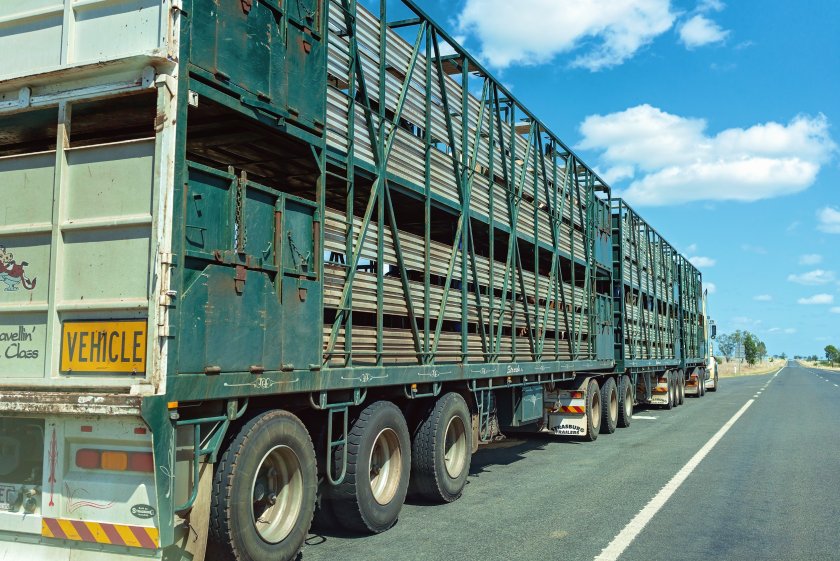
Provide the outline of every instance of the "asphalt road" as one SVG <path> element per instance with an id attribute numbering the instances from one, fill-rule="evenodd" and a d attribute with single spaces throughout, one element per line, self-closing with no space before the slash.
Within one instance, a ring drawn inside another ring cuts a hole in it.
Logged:
<path id="1" fill-rule="evenodd" d="M 513 438 L 480 450 L 473 459 L 472 472 L 463 497 L 450 505 L 406 504 L 395 528 L 374 537 L 343 534 L 310 535 L 302 554 L 302 561 L 349 560 L 577 560 L 611 559 L 634 560 L 840 560 L 840 372 L 809 369 L 792 364 L 775 374 L 721 380 L 721 390 L 672 410 L 637 410 L 632 426 L 589 443 L 566 442 L 550 437 Z"/>

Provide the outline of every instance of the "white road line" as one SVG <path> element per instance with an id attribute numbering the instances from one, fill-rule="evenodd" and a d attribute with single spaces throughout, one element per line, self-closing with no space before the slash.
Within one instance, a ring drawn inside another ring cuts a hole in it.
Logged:
<path id="1" fill-rule="evenodd" d="M 659 417 L 653 416 L 649 416 L 635 415 L 631 418 L 635 419 L 650 420 L 655 420 Z"/>
<path id="2" fill-rule="evenodd" d="M 654 516 L 665 504 L 681 485 L 742 415 L 755 401 L 751 399 L 744 404 L 721 428 L 677 473 L 624 528 L 595 559 L 595 561 L 616 561 Z"/>

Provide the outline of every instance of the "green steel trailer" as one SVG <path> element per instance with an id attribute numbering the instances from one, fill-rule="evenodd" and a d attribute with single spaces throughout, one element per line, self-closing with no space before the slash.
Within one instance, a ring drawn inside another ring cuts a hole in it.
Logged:
<path id="1" fill-rule="evenodd" d="M 408 492 L 441 503 L 460 497 L 475 447 L 504 430 L 540 431 L 592 440 L 631 422 L 635 369 L 680 351 L 680 369 L 702 368 L 701 324 L 700 275 L 683 259 L 670 277 L 645 279 L 644 292 L 680 305 L 668 342 L 632 335 L 628 352 L 615 335 L 660 320 L 615 296 L 615 207 L 607 184 L 411 0 L 399 3 L 408 18 L 392 18 L 383 0 L 377 16 L 350 0 L 84 0 L 0 5 L 0 188 L 3 194 L 0 259 L 0 548 L 3 559 L 202 559 L 209 539 L 214 550 L 237 559 L 292 559 L 301 547 L 317 508 L 318 520 L 365 532 L 384 532 L 395 522 Z M 660 296 L 660 289 L 675 278 L 683 293 Z M 625 248 L 650 252 L 635 239 Z"/>
<path id="2" fill-rule="evenodd" d="M 702 276 L 699 270 L 684 256 L 678 255 L 677 260 L 680 282 L 680 296 L 679 300 L 680 314 L 680 320 L 683 327 L 683 333 L 681 339 L 682 368 L 685 374 L 687 392 L 691 395 L 701 396 L 705 394 L 706 382 L 709 376 L 708 363 L 711 349 L 707 343 L 707 336 L 711 331 L 705 311 L 705 298 L 702 285 Z"/>
<path id="3" fill-rule="evenodd" d="M 613 301 L 615 336 L 615 354 L 618 371 L 627 371 L 636 392 L 635 402 L 664 405 L 668 408 L 681 404 L 684 392 L 684 371 L 682 363 L 682 340 L 684 325 L 681 320 L 681 278 L 679 274 L 678 252 L 651 226 L 622 199 L 616 198 L 612 200 L 613 275 Z"/>
<path id="4" fill-rule="evenodd" d="M 668 409 L 683 403 L 685 394 L 703 396 L 703 382 L 706 378 L 707 344 L 706 318 L 701 273 L 650 225 L 624 200 L 615 197 L 611 200 L 612 218 L 613 268 L 613 299 L 616 370 L 627 372 L 636 391 L 635 404 L 663 405 Z"/>

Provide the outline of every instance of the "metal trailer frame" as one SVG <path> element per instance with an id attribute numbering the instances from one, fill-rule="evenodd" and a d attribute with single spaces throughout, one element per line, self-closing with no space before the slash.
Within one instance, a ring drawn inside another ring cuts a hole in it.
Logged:
<path id="1" fill-rule="evenodd" d="M 257 0 L 244 20 L 233 13 L 208 14 L 198 0 L 183 9 L 174 203 L 172 288 L 178 296 L 168 309 L 168 370 L 165 394 L 143 399 L 143 416 L 153 430 L 156 461 L 164 465 L 174 444 L 176 427 L 189 423 L 194 431 L 193 471 L 205 457 L 215 460 L 225 430 L 245 404 L 271 401 L 274 407 L 325 411 L 329 425 L 327 456 L 346 438 L 348 411 L 374 391 L 402 399 L 433 397 L 451 383 L 474 395 L 479 418 L 487 417 L 490 391 L 573 382 L 584 373 L 613 375 L 609 189 L 569 148 L 410 0 L 403 3 L 418 17 L 386 25 L 386 2 L 381 2 L 379 20 L 352 1 L 310 2 L 302 14 Z M 318 86 L 327 95 L 294 98 L 270 78 L 258 79 L 236 68 L 249 54 L 305 83 Z M 252 28 L 236 28 L 237 22 L 266 21 L 280 21 L 276 36 L 289 51 L 249 52 L 253 45 L 216 42 L 216 33 L 253 36 Z M 387 312 L 395 294 L 401 296 L 412 347 L 407 364 L 390 361 Z M 356 351 L 354 317 L 361 314 L 356 301 L 362 275 L 375 292 L 374 340 L 365 352 Z M 237 143 L 245 128 L 214 137 L 211 124 L 222 115 L 244 125 L 257 124 L 267 140 L 283 138 L 270 161 L 245 142 Z M 186 504 L 174 505 L 168 466 L 157 475 L 160 520 L 193 504 L 195 488 Z M 324 311 L 323 291 L 326 268 L 343 268 L 344 283 L 332 313 Z M 421 167 L 410 170 L 394 165 L 390 158 L 410 143 L 424 154 Z M 453 224 L 444 274 L 434 268 L 443 243 L 435 227 L 446 220 Z M 445 326 L 461 348 L 441 360 L 440 346 Z M 423 229 L 412 233 L 400 228 L 412 203 Z M 324 234 L 336 222 L 345 228 L 339 245 Z M 333 107 L 342 98 L 355 107 L 337 119 Z M 339 72 L 337 40 L 345 44 L 347 65 Z M 172 543 L 173 531 L 161 523 L 161 545 Z M 481 100 L 469 95 L 475 78 L 483 81 Z M 423 268 L 412 270 L 408 255 L 419 250 Z M 484 197 L 485 209 L 475 208 L 481 188 L 496 192 Z M 294 166 L 294 177 L 277 175 L 278 166 Z M 400 34 L 413 27 L 416 41 L 408 44 Z M 184 403 L 218 403 L 195 412 Z M 440 55 L 443 41 L 456 51 L 454 55 Z M 234 338 L 237 352 L 218 352 Z M 459 322 L 446 317 L 456 302 Z M 448 176 L 438 176 L 441 161 L 449 168 Z M 425 115 L 407 118 L 419 108 Z"/>
<path id="2" fill-rule="evenodd" d="M 670 244 L 623 199 L 613 198 L 611 202 L 612 216 L 613 268 L 613 296 L 616 369 L 629 374 L 634 388 L 636 402 L 660 404 L 663 392 L 669 391 L 671 378 L 676 378 L 681 393 L 685 385 L 685 371 L 682 358 L 684 330 L 680 305 L 681 288 L 676 249 Z"/>
<path id="3" fill-rule="evenodd" d="M 628 367 L 653 368 L 656 364 L 624 363 L 617 370 L 614 349 L 613 225 L 609 186 L 411 0 L 400 0 L 415 17 L 388 22 L 386 0 L 381 0 L 378 19 L 351 0 L 302 0 L 284 5 L 273 0 L 221 3 L 185 0 L 172 7 L 179 29 L 177 74 L 158 74 L 159 96 L 175 95 L 154 125 L 174 136 L 173 191 L 164 202 L 171 236 L 156 264 L 162 269 L 150 308 L 161 368 L 138 395 L 107 395 L 96 408 L 65 407 L 63 414 L 141 414 L 153 436 L 159 545 L 164 548 L 175 542 L 174 516 L 195 502 L 201 462 L 217 460 L 229 426 L 255 411 L 281 407 L 326 421 L 326 458 L 346 439 L 349 411 L 372 395 L 401 401 L 435 397 L 447 387 L 472 396 L 478 422 L 489 423 L 492 391 L 505 390 L 523 402 L 545 387 L 578 388 L 590 377 L 621 376 Z M 692 294 L 701 287 L 699 272 L 683 259 L 680 275 L 691 288 L 680 292 L 681 318 L 696 319 Z M 182 503 L 175 474 L 187 464 L 193 483 Z M 391 344 L 396 315 L 409 349 Z M 18 415 L 37 414 L 48 409 L 12 406 Z M 373 335 L 359 351 L 361 327 L 373 328 Z M 337 295 L 325 293 L 327 277 L 339 280 Z M 701 348 L 689 342 L 685 347 L 691 365 Z M 20 401 L 31 393 L 5 393 L 4 402 Z M 327 473 L 332 482 L 344 474 Z"/>

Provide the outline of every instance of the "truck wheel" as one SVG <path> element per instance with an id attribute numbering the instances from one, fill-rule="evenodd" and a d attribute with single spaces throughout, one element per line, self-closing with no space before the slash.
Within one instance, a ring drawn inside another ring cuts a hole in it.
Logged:
<path id="1" fill-rule="evenodd" d="M 585 441 L 594 441 L 597 439 L 600 429 L 602 413 L 601 408 L 601 396 L 597 382 L 593 378 L 587 386 L 586 403 L 587 434 L 580 438 Z"/>
<path id="2" fill-rule="evenodd" d="M 210 518 L 210 529 L 217 552 L 237 561 L 272 561 L 293 559 L 300 550 L 309 529 L 314 512 L 317 482 L 316 461 L 313 445 L 307 430 L 297 417 L 287 411 L 275 410 L 259 415 L 245 424 L 227 448 L 217 466 L 214 476 Z"/>
<path id="3" fill-rule="evenodd" d="M 698 370 L 699 388 L 698 392 L 698 396 L 701 397 L 705 396 L 706 391 L 705 386 L 705 372 Z"/>
<path id="4" fill-rule="evenodd" d="M 360 532 L 379 533 L 388 529 L 396 522 L 407 493 L 411 463 L 410 437 L 405 419 L 396 405 L 387 401 L 378 401 L 366 407 L 354 422 L 348 436 L 348 444 L 335 452 L 335 463 L 340 467 L 342 454 L 347 453 L 347 473 L 343 482 L 331 490 L 332 505 L 336 516 L 346 528 Z"/>
<path id="5" fill-rule="evenodd" d="M 626 428 L 630 426 L 633 414 L 633 396 L 630 378 L 626 375 L 620 377 L 620 384 L 618 392 L 619 400 L 617 427 Z"/>
<path id="6" fill-rule="evenodd" d="M 675 370 L 672 371 L 673 393 L 672 400 L 675 408 L 680 405 L 680 392 L 679 371 Z"/>
<path id="7" fill-rule="evenodd" d="M 685 395 L 685 378 L 684 371 L 680 370 L 677 373 L 679 384 L 678 383 L 679 393 L 679 405 L 683 405 L 685 402 L 686 393 Z"/>
<path id="8" fill-rule="evenodd" d="M 709 388 L 709 391 L 714 392 L 716 392 L 718 388 L 718 378 L 716 374 L 713 380 L 714 380 L 714 384 L 712 388 Z"/>
<path id="9" fill-rule="evenodd" d="M 674 393 L 673 389 L 674 377 L 671 371 L 667 371 L 666 374 L 668 392 L 667 403 L 662 407 L 667 410 L 671 410 L 674 406 Z"/>
<path id="10" fill-rule="evenodd" d="M 601 391 L 601 423 L 600 432 L 604 434 L 611 434 L 615 432 L 618 419 L 618 412 L 619 408 L 618 403 L 618 394 L 614 378 L 608 377 L 602 386 Z"/>
<path id="11" fill-rule="evenodd" d="M 472 453 L 472 432 L 470 411 L 463 397 L 459 393 L 451 392 L 438 399 L 421 421 L 414 435 L 411 454 L 412 462 L 410 490 L 413 494 L 431 501 L 447 503 L 456 500 L 461 494 L 466 484 Z"/>

